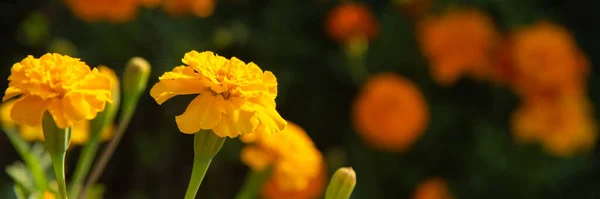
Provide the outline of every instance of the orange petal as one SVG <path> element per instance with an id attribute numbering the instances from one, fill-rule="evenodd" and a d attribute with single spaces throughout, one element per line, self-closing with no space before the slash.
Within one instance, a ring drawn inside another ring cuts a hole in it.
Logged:
<path id="1" fill-rule="evenodd" d="M 176 117 L 176 121 L 181 132 L 189 134 L 197 133 L 200 129 L 213 129 L 221 118 L 221 114 L 225 112 L 224 101 L 223 97 L 220 95 L 216 95 L 216 96 L 209 92 L 203 92 L 193 100 L 190 103 L 183 114 Z"/>
<path id="2" fill-rule="evenodd" d="M 178 79 L 174 80 L 162 80 L 155 84 L 152 88 L 150 92 L 151 95 L 156 101 L 159 105 L 163 103 L 169 99 L 177 95 L 196 94 L 200 93 L 205 90 L 202 81 L 199 79 Z"/>
<path id="3" fill-rule="evenodd" d="M 5 94 L 3 98 L 2 97 L 2 102 L 3 102 L 18 95 L 22 94 L 22 90 L 14 87 L 8 87 L 5 92 Z"/>
<path id="4" fill-rule="evenodd" d="M 49 104 L 47 100 L 44 100 L 37 96 L 27 96 L 23 97 L 16 101 L 12 108 L 11 112 L 11 116 L 14 121 L 21 124 L 32 126 L 36 126 L 41 125 L 42 117 L 44 112 L 48 107 Z"/>

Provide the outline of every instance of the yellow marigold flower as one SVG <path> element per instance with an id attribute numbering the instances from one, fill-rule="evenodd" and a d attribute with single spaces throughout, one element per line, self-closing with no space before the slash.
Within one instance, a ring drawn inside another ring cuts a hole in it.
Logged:
<path id="1" fill-rule="evenodd" d="M 48 110 L 54 119 L 58 127 L 62 128 L 66 128 L 73 125 L 76 121 L 89 120 L 95 118 L 98 112 L 103 110 L 106 102 L 111 102 L 111 84 L 109 78 L 102 74 L 96 69 L 91 70 L 85 63 L 71 57 L 58 54 L 46 54 L 37 59 L 30 55 L 20 62 L 13 65 L 9 79 L 9 87 L 6 89 L 3 101 L 20 95 L 19 99 L 16 101 L 11 110 L 11 117 L 16 123 L 31 126 L 37 126 L 41 125 L 43 113 Z"/>
<path id="2" fill-rule="evenodd" d="M 513 133 L 518 141 L 527 143 L 534 142 L 541 143 L 546 151 L 557 156 L 571 156 L 579 152 L 586 152 L 593 148 L 595 144 L 597 136 L 597 127 L 593 117 L 591 104 L 588 99 L 580 95 L 565 95 L 552 98 L 534 97 L 527 98 L 514 113 L 512 117 L 512 125 Z"/>
<path id="3" fill-rule="evenodd" d="M 52 192 L 46 191 L 45 193 L 44 191 L 43 199 L 54 199 L 56 198 L 54 194 Z"/>
<path id="4" fill-rule="evenodd" d="M 580 92 L 585 87 L 587 75 L 589 71 L 589 65 L 585 56 L 577 46 L 576 42 L 566 29 L 560 26 L 547 22 L 539 22 L 533 25 L 525 27 L 514 32 L 511 36 L 512 41 L 511 56 L 513 61 L 514 73 L 515 77 L 514 86 L 517 92 L 522 95 L 536 95 L 540 93 L 553 92 Z"/>
<path id="5" fill-rule="evenodd" d="M 327 17 L 327 25 L 326 29 L 329 35 L 334 39 L 342 43 L 347 42 L 356 37 L 363 37 L 367 39 L 371 39 L 378 33 L 378 25 L 370 9 L 364 5 L 359 3 L 349 2 L 351 3 L 345 3 L 338 6 L 331 10 Z"/>
<path id="6" fill-rule="evenodd" d="M 3 128 L 7 128 L 16 129 L 20 134 L 23 139 L 29 141 L 44 141 L 44 137 L 41 125 L 36 126 L 20 125 L 16 124 L 10 117 L 10 111 L 17 100 L 9 100 L 0 104 L 0 112 L 2 117 L 0 119 Z M 83 121 L 78 121 L 73 124 L 72 133 L 72 137 L 71 141 L 75 144 L 80 145 L 87 143 L 90 133 L 90 121 L 86 120 L 81 120 Z M 111 125 L 110 128 L 105 128 L 101 135 L 101 140 L 106 141 L 113 137 L 112 136 L 114 130 Z"/>
<path id="7" fill-rule="evenodd" d="M 427 105 L 421 92 L 414 83 L 400 76 L 390 73 L 382 73 L 369 78 L 361 90 L 353 105 L 353 122 L 356 129 L 365 142 L 373 148 L 393 152 L 401 152 L 407 150 L 423 133 L 427 125 L 429 115 Z"/>
<path id="8" fill-rule="evenodd" d="M 499 37 L 496 32 L 493 22 L 488 16 L 478 10 L 465 8 L 466 9 L 451 10 L 440 16 L 431 16 L 422 21 L 419 26 L 418 38 L 420 42 L 421 50 L 425 57 L 430 59 L 431 72 L 434 79 L 440 84 L 446 86 L 454 84 L 462 75 L 471 75 L 476 78 L 487 78 L 488 74 L 492 70 L 493 52 Z"/>
<path id="9" fill-rule="evenodd" d="M 177 16 L 188 14 L 192 14 L 204 18 L 208 17 L 212 15 L 216 6 L 216 0 L 164 0 L 163 6 L 166 13 Z"/>
<path id="10" fill-rule="evenodd" d="M 312 141 L 302 128 L 288 121 L 288 126 L 279 133 L 271 135 L 265 132 L 259 132 L 245 135 L 241 137 L 241 141 L 250 144 L 244 148 L 241 153 L 241 160 L 246 164 L 250 166 L 253 170 L 260 171 L 270 167 L 273 169 L 271 179 L 275 185 L 277 190 L 273 190 L 263 191 L 263 195 L 266 193 L 274 194 L 279 193 L 308 193 L 307 190 L 315 190 L 307 188 L 315 179 L 320 177 L 324 163 L 321 155 L 314 145 Z M 323 190 L 323 186 L 320 186 L 318 191 L 319 195 Z"/>
<path id="11" fill-rule="evenodd" d="M 89 22 L 105 21 L 109 21 L 119 23 L 125 22 L 130 20 L 136 17 L 139 3 L 138 0 L 64 0 L 65 5 L 72 11 L 75 16 Z"/>
<path id="12" fill-rule="evenodd" d="M 421 183 L 416 189 L 413 195 L 412 199 L 452 199 L 453 197 L 448 190 L 446 182 L 443 179 L 436 177 L 427 180 Z"/>
<path id="13" fill-rule="evenodd" d="M 286 126 L 286 122 L 276 110 L 275 98 L 277 94 L 277 81 L 274 75 L 269 71 L 264 72 L 254 63 L 246 63 L 234 57 L 228 59 L 208 51 L 200 53 L 196 51 L 187 52 L 181 61 L 187 66 L 177 66 L 170 72 L 164 73 L 150 91 L 151 96 L 160 104 L 177 95 L 192 94 L 199 94 L 189 105 L 184 113 L 175 118 L 180 131 L 189 134 L 193 134 L 203 129 L 212 129 L 214 133 L 221 137 L 227 136 L 232 138 L 242 134 L 257 132 L 273 133 L 278 132 Z"/>

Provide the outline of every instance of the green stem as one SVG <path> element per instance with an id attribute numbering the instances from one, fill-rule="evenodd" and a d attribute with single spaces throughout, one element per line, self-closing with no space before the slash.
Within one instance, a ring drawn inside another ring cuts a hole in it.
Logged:
<path id="1" fill-rule="evenodd" d="M 59 191 L 59 195 L 61 199 L 67 199 L 67 193 L 65 176 L 64 165 L 65 160 L 65 156 L 66 152 L 61 154 L 51 154 L 51 156 L 52 162 L 58 185 Z"/>
<path id="2" fill-rule="evenodd" d="M 119 124 L 118 128 L 109 144 L 105 148 L 94 167 L 80 194 L 80 198 L 86 195 L 88 190 L 96 183 L 113 154 L 121 140 L 127 127 L 128 127 L 130 121 L 133 115 L 133 110 L 128 111 L 124 111 L 123 114 L 122 119 Z M 127 110 L 127 107 L 122 108 Z"/>
<path id="3" fill-rule="evenodd" d="M 194 158 L 193 167 L 191 176 L 186 193 L 186 194 L 184 198 L 187 199 L 194 199 L 200 186 L 208 168 L 212 160 L 212 158 Z"/>
<path id="4" fill-rule="evenodd" d="M 30 149 L 28 143 L 19 136 L 14 130 L 4 129 L 4 131 L 12 144 L 27 166 L 31 172 L 33 176 L 35 185 L 38 190 L 47 190 L 47 180 L 46 175 L 43 169 L 39 160 L 31 153 L 30 154 Z"/>
<path id="5" fill-rule="evenodd" d="M 271 169 L 266 169 L 262 171 L 256 171 L 252 170 L 248 175 L 244 184 L 240 192 L 236 195 L 236 199 L 255 199 L 263 186 L 263 184 L 267 182 L 271 175 Z"/>
<path id="6" fill-rule="evenodd" d="M 84 180 L 90 169 L 94 160 L 95 156 L 99 146 L 99 139 L 101 133 L 95 133 L 98 135 L 92 134 L 93 136 L 87 144 L 83 148 L 80 156 L 71 182 L 69 186 L 69 196 L 74 199 L 78 198 L 80 192 L 83 185 Z"/>

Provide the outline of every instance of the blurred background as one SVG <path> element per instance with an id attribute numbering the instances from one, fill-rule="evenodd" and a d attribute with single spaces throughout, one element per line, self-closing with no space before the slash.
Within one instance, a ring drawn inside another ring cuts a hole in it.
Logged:
<path id="1" fill-rule="evenodd" d="M 286 119 L 303 128 L 321 153 L 327 168 L 326 179 L 340 166 L 351 166 L 356 171 L 358 182 L 352 198 L 404 198 L 427 199 L 458 198 L 600 198 L 600 154 L 596 142 L 598 112 L 595 106 L 600 99 L 599 79 L 595 64 L 600 58 L 600 30 L 597 25 L 600 2 L 552 0 L 419 0 L 373 1 L 312 0 L 291 1 L 237 0 L 9 0 L 0 3 L 3 32 L 0 59 L 0 78 L 7 79 L 11 66 L 29 55 L 38 57 L 50 51 L 80 58 L 92 67 L 106 65 L 122 76 L 124 66 L 131 57 L 138 56 L 147 59 L 152 67 L 148 91 L 161 74 L 179 65 L 184 54 L 192 50 L 211 51 L 229 58 L 234 56 L 273 72 L 278 80 L 277 110 Z M 146 92 L 141 98 L 135 115 L 119 146 L 99 181 L 103 188 L 104 198 L 181 198 L 187 186 L 192 165 L 192 136 L 178 132 L 174 117 L 182 113 L 193 96 L 177 97 L 160 106 Z M 199 191 L 199 198 L 233 198 L 242 185 L 249 168 L 240 161 L 240 151 L 244 145 L 237 139 L 228 139 L 212 165 Z M 0 198 L 11 198 L 13 182 L 4 168 L 21 159 L 5 135 L 0 133 Z M 71 176 L 81 147 L 73 147 L 67 157 L 67 179 Z M 9 81 L 0 81 L 0 88 L 6 88 Z"/>

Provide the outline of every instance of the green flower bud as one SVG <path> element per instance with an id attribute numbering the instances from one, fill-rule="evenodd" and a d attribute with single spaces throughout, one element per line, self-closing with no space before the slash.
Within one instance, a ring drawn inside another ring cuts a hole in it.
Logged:
<path id="1" fill-rule="evenodd" d="M 224 137 L 220 137 L 215 134 L 212 130 L 202 130 L 196 133 L 195 132 L 194 145 L 194 153 L 196 158 L 207 159 L 212 159 L 220 150 L 224 143 L 225 139 Z"/>
<path id="2" fill-rule="evenodd" d="M 335 172 L 331 179 L 326 191 L 325 195 L 325 199 L 346 199 L 350 198 L 356 184 L 356 175 L 354 171 L 351 167 L 342 167 Z"/>
<path id="3" fill-rule="evenodd" d="M 134 57 L 129 60 L 126 66 L 125 71 L 123 77 L 123 99 L 122 116 L 122 120 L 126 120 L 128 121 L 133 114 L 137 103 L 141 94 L 146 88 L 151 69 L 150 68 L 150 64 L 144 59 L 140 57 Z"/>

